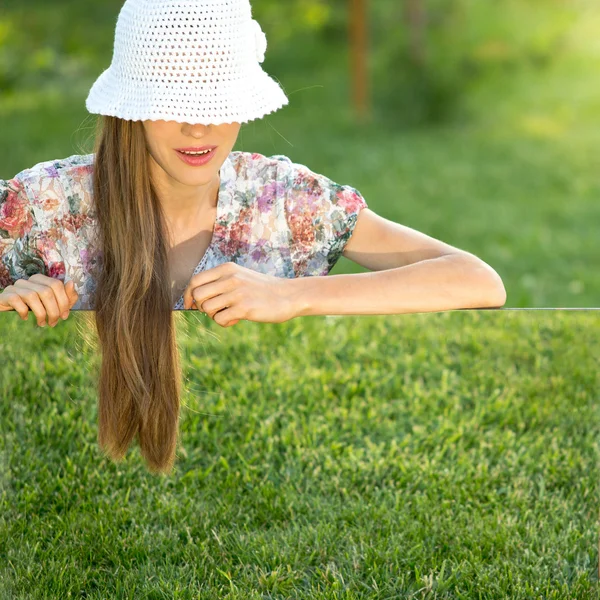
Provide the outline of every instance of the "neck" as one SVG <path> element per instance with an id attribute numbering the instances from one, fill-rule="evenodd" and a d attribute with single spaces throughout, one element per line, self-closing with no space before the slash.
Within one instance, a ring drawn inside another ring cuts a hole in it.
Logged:
<path id="1" fill-rule="evenodd" d="M 155 187 L 166 218 L 170 225 L 178 230 L 188 228 L 204 216 L 214 211 L 217 207 L 220 184 L 220 173 L 216 173 L 213 179 L 206 184 L 195 187 L 185 185 L 172 179 L 167 180 L 159 178 L 153 179 L 156 183 Z"/>

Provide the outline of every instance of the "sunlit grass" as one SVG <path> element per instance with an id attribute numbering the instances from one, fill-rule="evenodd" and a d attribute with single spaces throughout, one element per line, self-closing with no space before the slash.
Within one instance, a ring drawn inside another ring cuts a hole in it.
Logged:
<path id="1" fill-rule="evenodd" d="M 77 333 L 78 313 L 52 330 L 35 328 L 34 318 L 23 324 L 14 313 L 0 318 L 0 337 L 5 368 L 1 370 L 0 503 L 0 596 L 8 598 L 131 597 L 199 599 L 269 597 L 327 598 L 426 597 L 451 598 L 593 598 L 597 590 L 598 377 L 598 312 L 456 312 L 385 317 L 304 318 L 277 325 L 245 322 L 226 330 L 203 318 L 209 336 L 190 314 L 178 321 L 185 382 L 177 466 L 172 478 L 156 478 L 146 473 L 136 445 L 118 467 L 103 459 L 96 446 L 97 413 L 91 364 L 99 359 L 82 349 Z"/>

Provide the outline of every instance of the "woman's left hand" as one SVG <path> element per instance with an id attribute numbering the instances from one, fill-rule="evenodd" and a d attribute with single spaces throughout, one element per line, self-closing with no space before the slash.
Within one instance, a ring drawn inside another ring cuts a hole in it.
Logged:
<path id="1" fill-rule="evenodd" d="M 295 292 L 290 284 L 290 279 L 277 277 L 255 271 L 231 262 L 227 262 L 193 276 L 183 295 L 184 309 L 189 310 L 195 307 L 207 313 L 215 322 L 223 327 L 235 325 L 242 319 L 258 322 L 271 323 L 281 323 L 296 317 L 294 301 Z"/>

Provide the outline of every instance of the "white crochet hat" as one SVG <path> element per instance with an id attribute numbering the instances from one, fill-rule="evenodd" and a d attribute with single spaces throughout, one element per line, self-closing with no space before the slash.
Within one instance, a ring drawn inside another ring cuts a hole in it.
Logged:
<path id="1" fill-rule="evenodd" d="M 113 59 L 110 67 L 100 75 L 92 87 L 86 101 L 86 108 L 91 113 L 113 116 L 128 120 L 161 120 L 203 124 L 244 123 L 275 111 L 289 102 L 281 87 L 261 68 L 267 46 L 266 37 L 257 21 L 252 18 L 250 0 L 127 0 L 120 11 L 116 27 Z"/>

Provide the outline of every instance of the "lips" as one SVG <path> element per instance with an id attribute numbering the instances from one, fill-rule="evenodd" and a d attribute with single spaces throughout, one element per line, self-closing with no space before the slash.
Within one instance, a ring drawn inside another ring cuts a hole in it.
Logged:
<path id="1" fill-rule="evenodd" d="M 203 154 L 187 154 L 181 151 L 177 151 L 181 160 L 187 164 L 191 166 L 202 166 L 210 162 L 216 153 L 214 149 L 210 151 Z"/>
<path id="2" fill-rule="evenodd" d="M 212 150 L 218 147 L 214 145 L 207 145 L 205 146 L 199 147 L 195 147 L 177 148 L 176 150 L 180 152 L 201 152 L 207 150 Z"/>

